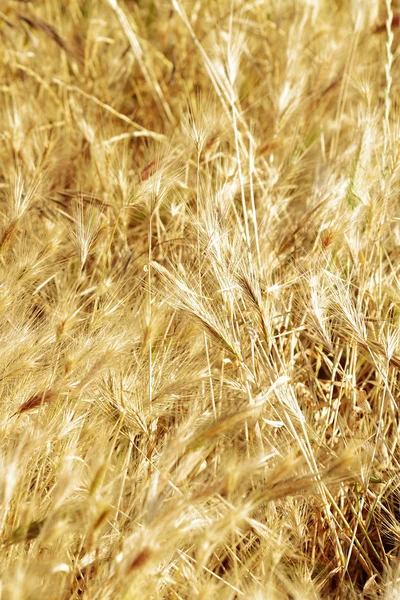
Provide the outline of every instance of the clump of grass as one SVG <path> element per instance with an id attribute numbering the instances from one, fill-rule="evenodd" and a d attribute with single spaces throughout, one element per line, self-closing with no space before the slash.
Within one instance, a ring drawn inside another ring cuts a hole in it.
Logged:
<path id="1" fill-rule="evenodd" d="M 2 409 L 0 420 L 0 590 L 6 600 L 45 599 L 259 599 L 392 598 L 399 594 L 398 559 L 400 544 L 399 462 L 400 314 L 398 251 L 400 237 L 397 190 L 399 185 L 398 74 L 399 14 L 393 2 L 292 1 L 260 2 L 84 0 L 4 1 L 0 8 L 0 125 L 0 361 Z"/>

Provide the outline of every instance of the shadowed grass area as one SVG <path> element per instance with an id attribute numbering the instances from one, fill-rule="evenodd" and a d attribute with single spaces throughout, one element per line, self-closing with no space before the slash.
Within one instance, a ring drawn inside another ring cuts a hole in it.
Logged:
<path id="1" fill-rule="evenodd" d="M 398 558 L 400 545 L 399 440 L 400 297 L 399 270 L 400 221 L 398 191 L 400 180 L 399 74 L 400 9 L 394 1 L 270 0 L 249 1 L 182 0 L 3 0 L 0 6 L 0 383 L 2 406 L 0 418 L 0 596 L 6 600 L 201 600 L 393 599 L 400 593 Z"/>

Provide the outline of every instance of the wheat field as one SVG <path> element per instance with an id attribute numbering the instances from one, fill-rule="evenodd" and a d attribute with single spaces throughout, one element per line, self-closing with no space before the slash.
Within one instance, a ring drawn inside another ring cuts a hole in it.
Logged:
<path id="1" fill-rule="evenodd" d="M 385 0 L 4 0 L 0 1 L 0 392 L 0 600 L 299 600 L 400 598 L 400 261 L 400 105 L 399 100 L 400 2 Z"/>

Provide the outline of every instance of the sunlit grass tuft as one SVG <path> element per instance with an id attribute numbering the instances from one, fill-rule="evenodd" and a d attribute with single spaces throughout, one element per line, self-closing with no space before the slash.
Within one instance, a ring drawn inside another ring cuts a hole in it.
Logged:
<path id="1" fill-rule="evenodd" d="M 399 118 L 398 57 L 400 14 L 394 2 L 305 0 L 242 2 L 174 0 L 70 0 L 66 2 L 4 0 L 0 8 L 0 361 L 2 410 L 0 418 L 0 596 L 8 600 L 246 599 L 391 599 L 399 594 L 398 558 L 400 545 L 399 442 L 400 295 L 399 290 Z"/>

